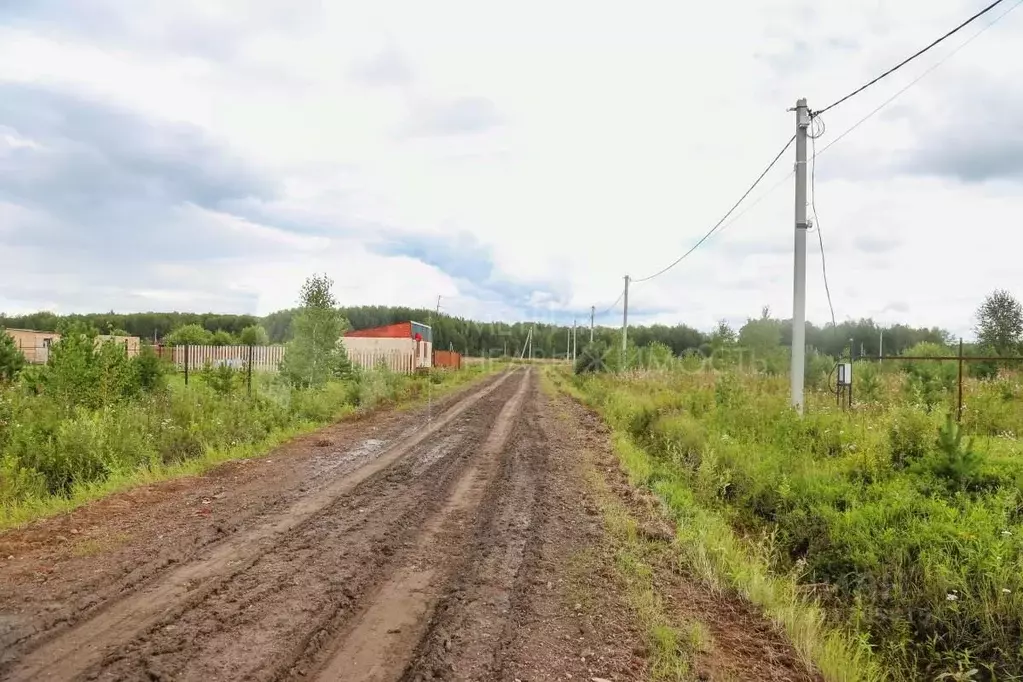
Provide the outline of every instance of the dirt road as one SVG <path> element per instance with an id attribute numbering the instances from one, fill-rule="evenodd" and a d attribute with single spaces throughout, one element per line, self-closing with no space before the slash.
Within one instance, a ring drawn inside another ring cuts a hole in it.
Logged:
<path id="1" fill-rule="evenodd" d="M 0 678 L 13 680 L 78 679 L 271 680 L 304 679 L 364 682 L 441 679 L 459 680 L 642 679 L 649 673 L 644 637 L 620 591 L 614 588 L 613 561 L 592 561 L 595 551 L 608 551 L 597 504 L 583 479 L 576 428 L 555 418 L 534 370 L 520 369 L 500 374 L 419 410 L 376 414 L 356 422 L 342 423 L 284 446 L 265 458 L 227 464 L 207 476 L 162 484 L 119 495 L 69 515 L 0 536 Z"/>

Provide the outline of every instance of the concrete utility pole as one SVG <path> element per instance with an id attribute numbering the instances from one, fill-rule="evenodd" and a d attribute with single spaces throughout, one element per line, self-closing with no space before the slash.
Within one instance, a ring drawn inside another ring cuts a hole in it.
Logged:
<path id="1" fill-rule="evenodd" d="M 592 344 L 594 340 L 594 332 L 595 310 L 595 306 L 591 306 L 591 313 L 590 336 L 590 344 Z"/>
<path id="2" fill-rule="evenodd" d="M 528 336 L 529 352 L 529 359 L 532 360 L 533 358 L 533 333 L 536 326 L 531 326 Z"/>
<path id="3" fill-rule="evenodd" d="M 628 316 L 628 295 L 630 278 L 627 274 L 624 278 L 624 292 L 623 296 L 624 300 L 622 338 L 622 367 L 625 368 L 627 361 L 627 338 Z"/>
<path id="4" fill-rule="evenodd" d="M 577 320 L 573 320 L 572 337 L 572 360 L 574 364 L 577 356 Z"/>
<path id="5" fill-rule="evenodd" d="M 878 352 L 879 357 L 883 357 L 883 330 L 880 331 L 879 342 L 879 354 Z"/>
<path id="6" fill-rule="evenodd" d="M 807 136 L 810 119 L 806 98 L 797 100 L 795 109 L 796 117 L 795 212 L 794 267 L 794 285 L 791 376 L 791 403 L 801 415 L 804 407 L 805 329 L 806 280 L 807 189 Z"/>
<path id="7" fill-rule="evenodd" d="M 527 338 L 524 342 L 520 356 L 520 360 L 524 358 L 526 354 L 528 346 L 529 346 L 532 329 L 531 328 L 527 334 Z"/>

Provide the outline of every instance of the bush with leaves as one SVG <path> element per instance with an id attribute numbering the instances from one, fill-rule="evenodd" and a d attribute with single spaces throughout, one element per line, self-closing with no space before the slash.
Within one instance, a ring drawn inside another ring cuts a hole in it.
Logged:
<path id="1" fill-rule="evenodd" d="M 213 346 L 227 346 L 238 345 L 238 340 L 229 332 L 222 330 L 218 330 L 213 333 L 210 341 Z"/>
<path id="2" fill-rule="evenodd" d="M 138 354 L 132 361 L 135 366 L 135 374 L 141 389 L 148 391 L 155 391 L 166 387 L 166 377 L 169 370 L 169 363 L 159 357 L 151 346 L 143 343 Z"/>
<path id="3" fill-rule="evenodd" d="M 581 374 L 606 371 L 608 370 L 607 361 L 608 349 L 606 345 L 598 341 L 586 345 L 578 355 L 576 361 L 574 369 L 576 374 Z"/>
<path id="4" fill-rule="evenodd" d="M 242 371 L 235 368 L 226 363 L 220 363 L 214 366 L 207 362 L 200 372 L 201 378 L 219 395 L 223 396 L 230 395 L 240 388 L 244 380 L 244 375 Z"/>
<path id="5" fill-rule="evenodd" d="M 260 325 L 250 325 L 242 330 L 239 335 L 239 340 L 242 345 L 257 346 L 268 345 L 269 339 L 266 330 Z"/>
<path id="6" fill-rule="evenodd" d="M 187 345 L 211 345 L 213 342 L 213 334 L 209 331 L 200 325 L 195 323 L 179 326 L 165 336 L 163 340 L 168 345 L 174 346 Z"/>
<path id="7" fill-rule="evenodd" d="M 853 371 L 854 385 L 858 402 L 870 403 L 880 400 L 882 389 L 879 367 L 877 363 L 859 360 L 855 362 L 855 366 Z"/>
<path id="8" fill-rule="evenodd" d="M 934 360 L 912 360 L 904 362 L 904 369 L 908 376 L 906 387 L 910 397 L 918 404 L 923 405 L 927 411 L 933 410 L 955 386 L 957 377 L 957 367 L 955 362 Z M 904 355 L 919 357 L 932 357 L 947 356 L 953 353 L 950 349 L 939 344 L 923 342 L 908 348 Z"/>
<path id="9" fill-rule="evenodd" d="M 7 334 L 4 328 L 0 327 L 0 383 L 8 383 L 13 381 L 25 365 L 25 359 L 22 353 L 11 336 Z"/>

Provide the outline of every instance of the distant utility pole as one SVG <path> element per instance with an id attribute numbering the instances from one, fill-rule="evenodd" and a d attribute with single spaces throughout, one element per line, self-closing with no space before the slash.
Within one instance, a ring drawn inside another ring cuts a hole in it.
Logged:
<path id="1" fill-rule="evenodd" d="M 797 100 L 795 109 L 796 115 L 795 209 L 794 270 L 794 284 L 791 383 L 791 403 L 799 413 L 803 413 L 804 401 L 805 329 L 806 277 L 807 192 L 807 137 L 810 118 L 806 98 Z"/>
<path id="2" fill-rule="evenodd" d="M 595 306 L 591 306 L 591 312 L 590 335 L 590 344 L 592 344 L 594 340 L 594 330 L 595 310 Z"/>
<path id="3" fill-rule="evenodd" d="M 577 321 L 573 319 L 572 338 L 572 360 L 574 364 L 577 356 Z"/>
<path id="4" fill-rule="evenodd" d="M 527 334 L 527 338 L 524 343 L 522 350 L 520 354 L 520 360 L 524 358 L 527 352 L 527 348 L 529 349 L 530 357 L 532 357 L 531 345 L 532 331 L 532 326 Z"/>
<path id="5" fill-rule="evenodd" d="M 623 296 L 624 300 L 623 317 L 622 342 L 622 367 L 625 368 L 627 360 L 627 338 L 628 316 L 628 295 L 630 278 L 627 274 L 624 278 L 624 292 Z"/>
<path id="6" fill-rule="evenodd" d="M 878 352 L 879 357 L 883 357 L 883 330 L 880 331 L 879 342 L 879 354 Z"/>

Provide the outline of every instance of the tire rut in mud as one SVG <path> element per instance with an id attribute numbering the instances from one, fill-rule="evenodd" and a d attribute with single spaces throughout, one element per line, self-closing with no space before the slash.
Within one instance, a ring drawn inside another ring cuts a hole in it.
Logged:
<path id="1" fill-rule="evenodd" d="M 10 679 L 66 679 L 84 672 L 99 678 L 163 677 L 238 677 L 237 661 L 217 667 L 216 661 L 230 661 L 237 642 L 219 636 L 226 623 L 229 631 L 245 631 L 247 639 L 257 622 L 268 632 L 290 632 L 285 637 L 268 636 L 247 649 L 285 658 L 298 623 L 315 621 L 316 607 L 300 598 L 281 613 L 257 619 L 255 612 L 286 594 L 322 594 L 327 604 L 342 605 L 353 600 L 359 577 L 370 576 L 395 548 L 395 539 L 414 534 L 415 521 L 434 502 L 429 485 L 442 488 L 455 476 L 464 457 L 436 456 L 435 465 L 419 465 L 418 476 L 410 481 L 416 453 L 455 450 L 463 439 L 481 438 L 491 411 L 496 412 L 511 389 L 506 375 L 462 399 L 405 441 L 385 450 L 359 468 L 312 490 L 271 522 L 249 529 L 207 549 L 196 561 L 175 568 L 42 644 L 4 671 Z M 347 554 L 351 577 L 325 558 L 331 549 Z M 352 538 L 369 537 L 369 527 L 378 533 L 376 542 L 352 542 Z M 202 652 L 201 643 L 216 645 L 211 652 Z M 377 497 L 393 501 L 389 506 L 378 502 Z M 420 494 L 410 494 L 410 482 Z M 380 514 L 394 523 L 378 521 Z"/>
<path id="2" fill-rule="evenodd" d="M 471 540 L 471 547 L 436 609 L 428 630 L 402 676 L 402 682 L 422 682 L 426 680 L 488 680 L 501 678 L 504 645 L 514 634 L 514 615 L 533 549 L 539 538 L 535 532 L 535 523 L 544 498 L 545 476 L 549 454 L 540 432 L 537 417 L 537 389 L 534 385 L 522 417 L 522 424 L 502 463 L 502 470 L 481 506 L 487 513 L 479 518 Z"/>
<path id="3" fill-rule="evenodd" d="M 265 457 L 228 462 L 201 477 L 174 479 L 125 491 L 69 513 L 0 534 L 0 549 L 7 560 L 0 563 L 0 678 L 12 662 L 76 625 L 98 615 L 103 609 L 189 562 L 230 537 L 286 512 L 296 501 L 373 460 L 395 444 L 405 440 L 463 400 L 503 379 L 496 373 L 409 411 L 377 410 L 329 426 L 281 445 Z"/>
<path id="4" fill-rule="evenodd" d="M 314 679 L 356 682 L 373 682 L 398 679 L 402 675 L 428 628 L 432 614 L 445 589 L 473 551 L 473 539 L 482 519 L 493 518 L 495 509 L 502 503 L 503 481 L 509 472 L 510 451 L 522 436 L 525 426 L 519 415 L 534 383 L 528 371 L 521 379 L 514 395 L 501 410 L 485 442 L 471 455 L 472 463 L 459 478 L 441 508 L 423 526 L 412 549 L 373 594 L 369 594 L 358 615 L 339 631 L 332 644 L 324 647 L 324 651 L 307 654 L 301 664 L 292 670 L 295 675 L 304 675 L 309 664 L 315 668 Z"/>

